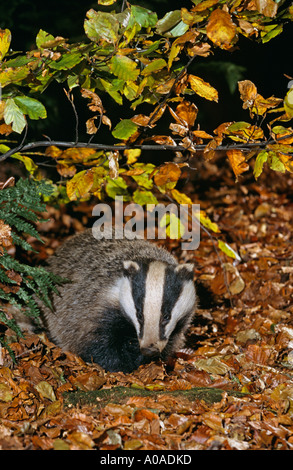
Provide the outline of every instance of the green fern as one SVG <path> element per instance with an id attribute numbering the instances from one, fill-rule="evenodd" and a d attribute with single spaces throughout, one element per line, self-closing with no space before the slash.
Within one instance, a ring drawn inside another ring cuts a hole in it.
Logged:
<path id="1" fill-rule="evenodd" d="M 40 313 L 36 297 L 50 308 L 52 308 L 49 295 L 51 290 L 57 291 L 56 285 L 61 284 L 64 280 L 43 268 L 28 265 L 21 262 L 9 254 L 5 248 L 0 246 L 0 321 L 15 332 L 18 336 L 22 336 L 22 332 L 14 319 L 7 318 L 4 307 L 8 304 L 14 306 L 37 322 Z M 15 186 L 0 190 L 0 220 L 11 227 L 11 236 L 13 243 L 22 249 L 35 251 L 22 235 L 26 234 L 34 237 L 43 242 L 34 224 L 43 221 L 39 214 L 46 210 L 46 205 L 42 200 L 43 196 L 50 196 L 53 191 L 52 186 L 44 181 L 36 181 L 32 179 L 20 179 Z M 6 343 L 2 339 L 2 344 Z"/>

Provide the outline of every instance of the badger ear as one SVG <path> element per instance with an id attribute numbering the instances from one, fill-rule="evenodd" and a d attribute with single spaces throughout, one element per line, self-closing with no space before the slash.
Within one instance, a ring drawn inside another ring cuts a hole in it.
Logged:
<path id="1" fill-rule="evenodd" d="M 135 273 L 140 269 L 139 264 L 134 261 L 130 260 L 125 260 L 127 261 L 123 261 L 123 267 L 126 274 L 130 275 Z"/>
<path id="2" fill-rule="evenodd" d="M 184 263 L 186 264 L 182 264 L 178 265 L 175 269 L 175 272 L 186 279 L 190 279 L 191 280 L 193 279 L 194 265 L 193 263 Z"/>

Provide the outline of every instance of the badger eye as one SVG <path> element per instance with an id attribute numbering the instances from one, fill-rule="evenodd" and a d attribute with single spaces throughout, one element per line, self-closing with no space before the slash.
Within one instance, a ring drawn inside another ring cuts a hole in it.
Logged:
<path id="1" fill-rule="evenodd" d="M 171 317 L 170 313 L 165 313 L 167 312 L 163 313 L 161 322 L 164 327 L 170 320 L 170 316 Z"/>

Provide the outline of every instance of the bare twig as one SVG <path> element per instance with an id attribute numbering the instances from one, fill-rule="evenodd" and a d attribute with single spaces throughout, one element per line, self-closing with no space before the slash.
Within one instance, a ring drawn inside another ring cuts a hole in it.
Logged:
<path id="1" fill-rule="evenodd" d="M 79 138 L 79 120 L 78 115 L 74 102 L 74 98 L 72 94 L 68 91 L 65 89 L 64 88 L 64 92 L 66 96 L 72 107 L 75 117 L 75 146 L 78 142 Z"/>

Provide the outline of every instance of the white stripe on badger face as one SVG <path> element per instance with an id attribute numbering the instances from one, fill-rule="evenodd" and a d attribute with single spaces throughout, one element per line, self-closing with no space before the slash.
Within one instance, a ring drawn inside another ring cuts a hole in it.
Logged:
<path id="1" fill-rule="evenodd" d="M 186 313 L 191 311 L 195 307 L 196 297 L 194 285 L 193 281 L 189 280 L 191 281 L 186 282 L 179 297 L 174 306 L 172 310 L 170 320 L 166 326 L 165 333 L 165 337 L 169 338 L 175 327 L 179 319 L 185 315 Z"/>
<path id="2" fill-rule="evenodd" d="M 120 305 L 121 305 L 125 312 L 132 322 L 135 328 L 138 336 L 139 335 L 140 327 L 137 319 L 136 310 L 132 294 L 131 284 L 129 278 L 124 277 L 119 280 L 117 285 L 119 293 L 118 293 Z"/>
<path id="3" fill-rule="evenodd" d="M 147 348 L 153 345 L 162 351 L 166 345 L 166 341 L 161 341 L 159 337 L 161 312 L 164 290 L 164 283 L 166 264 L 155 261 L 149 264 L 149 269 L 147 274 L 145 288 L 144 311 L 144 319 L 143 336 L 139 341 L 141 348 Z"/>

